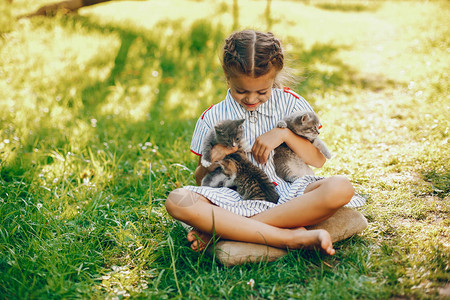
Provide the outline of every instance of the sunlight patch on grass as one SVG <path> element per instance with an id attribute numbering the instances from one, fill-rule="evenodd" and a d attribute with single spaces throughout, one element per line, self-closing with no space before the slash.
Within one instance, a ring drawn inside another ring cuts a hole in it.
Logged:
<path id="1" fill-rule="evenodd" d="M 323 0 L 321 4 L 320 1 L 314 1 L 315 6 L 322 9 L 336 11 L 353 12 L 376 11 L 381 4 L 379 3 L 375 3 L 367 1 L 337 1 L 336 0 L 332 3 Z"/>
<path id="2" fill-rule="evenodd" d="M 140 294 L 144 290 L 148 289 L 149 281 L 157 276 L 153 270 L 146 270 L 135 268 L 131 268 L 127 266 L 112 266 L 112 271 L 107 272 L 106 274 L 100 277 L 101 283 L 97 288 L 102 291 L 104 291 L 110 296 L 106 299 L 117 299 L 129 297 L 132 295 Z"/>
<path id="3" fill-rule="evenodd" d="M 80 27 L 77 31 L 68 32 L 62 26 L 54 26 L 50 28 L 42 27 L 38 28 L 31 26 L 30 21 L 25 20 L 20 23 L 22 28 L 23 34 L 19 36 L 13 33 L 8 37 L 9 42 L 2 48 L 2 52 L 14 53 L 14 55 L 9 55 L 4 57 L 5 68 L 3 71 L 5 77 L 10 78 L 11 83 L 10 87 L 22 86 L 22 88 L 28 88 L 32 91 L 38 89 L 37 83 L 53 88 L 62 82 L 68 82 L 75 79 L 73 75 L 87 71 L 90 74 L 97 75 L 95 68 L 85 69 L 88 64 L 101 53 L 101 57 L 109 61 L 111 57 L 107 54 L 114 54 L 113 50 L 117 44 L 117 40 L 111 39 L 104 35 L 88 33 Z M 26 72 L 28 80 L 23 83 L 20 79 Z"/>
<path id="4" fill-rule="evenodd" d="M 152 104 L 152 98 L 142 98 L 137 95 L 137 90 L 131 87 L 131 91 L 123 86 L 117 84 L 114 86 L 109 88 L 109 93 L 104 100 L 104 103 L 99 108 L 99 116 L 115 115 L 132 122 L 136 122 L 145 120 Z"/>

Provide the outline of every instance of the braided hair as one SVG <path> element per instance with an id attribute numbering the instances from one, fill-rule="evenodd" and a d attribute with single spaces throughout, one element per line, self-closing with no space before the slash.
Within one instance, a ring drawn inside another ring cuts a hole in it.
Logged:
<path id="1" fill-rule="evenodd" d="M 227 78 L 242 75 L 250 76 L 256 78 L 266 74 L 270 71 L 273 66 L 276 69 L 277 73 L 283 69 L 284 63 L 284 56 L 280 41 L 270 32 L 266 33 L 250 30 L 243 30 L 245 31 L 236 32 L 230 35 L 225 41 L 223 52 L 222 67 Z"/>

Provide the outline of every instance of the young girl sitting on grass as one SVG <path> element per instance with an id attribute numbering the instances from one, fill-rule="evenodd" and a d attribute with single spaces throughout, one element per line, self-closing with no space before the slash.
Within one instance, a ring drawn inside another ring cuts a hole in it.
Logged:
<path id="1" fill-rule="evenodd" d="M 335 253 L 329 232 L 322 230 L 306 230 L 304 226 L 313 225 L 328 219 L 340 208 L 345 205 L 353 207 L 363 205 L 364 199 L 354 195 L 354 188 L 347 178 L 340 176 L 333 176 L 326 178 L 315 176 L 305 176 L 292 183 L 285 182 L 275 174 L 272 150 L 284 142 L 309 165 L 320 168 L 326 160 L 322 153 L 307 140 L 296 135 L 287 128 L 276 128 L 278 120 L 299 110 L 312 110 L 311 106 L 300 96 L 288 89 L 278 89 L 277 77 L 284 66 L 284 57 L 280 41 L 270 33 L 264 33 L 251 30 L 232 33 L 224 45 L 222 65 L 229 88 L 224 100 L 206 110 L 197 121 L 191 145 L 191 151 L 200 156 L 195 173 L 196 182 L 200 185 L 202 178 L 215 167 L 213 163 L 209 170 L 201 165 L 201 145 L 206 134 L 217 122 L 227 119 L 246 119 L 243 125 L 245 138 L 252 146 L 252 151 L 246 155 L 256 165 L 261 168 L 276 185 L 276 190 L 280 197 L 277 204 L 265 201 L 253 200 L 243 200 L 237 192 L 228 188 L 215 188 L 203 186 L 188 186 L 172 191 L 166 201 L 166 209 L 171 216 L 194 227 L 186 236 L 195 251 L 204 249 L 214 233 L 225 239 L 252 243 L 265 244 L 276 247 L 294 249 L 317 246 L 331 256 Z M 212 162 L 218 161 L 238 150 L 216 145 L 212 150 Z"/>

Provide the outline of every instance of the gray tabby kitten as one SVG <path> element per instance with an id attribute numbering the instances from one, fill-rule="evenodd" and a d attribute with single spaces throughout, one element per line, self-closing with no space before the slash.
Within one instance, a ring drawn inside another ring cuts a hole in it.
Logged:
<path id="1" fill-rule="evenodd" d="M 237 120 L 224 120 L 215 124 L 213 128 L 208 131 L 204 139 L 202 146 L 202 154 L 201 163 L 204 167 L 208 168 L 211 164 L 211 150 L 215 145 L 220 144 L 232 148 L 239 145 L 239 149 L 245 147 L 243 140 L 243 130 L 242 125 L 245 119 L 241 119 Z"/>
<path id="2" fill-rule="evenodd" d="M 228 155 L 222 160 L 218 162 L 222 170 L 222 173 L 228 178 L 224 180 L 224 184 L 229 187 L 234 187 L 244 200 L 262 200 L 277 203 L 279 196 L 275 190 L 275 186 L 269 179 L 263 170 L 252 164 L 246 157 L 244 153 L 239 151 Z"/>
<path id="3" fill-rule="evenodd" d="M 213 171 L 205 175 L 206 176 L 202 179 L 201 186 L 220 187 L 227 187 L 235 189 L 235 187 L 233 184 L 233 179 L 223 173 L 222 167 L 219 166 Z"/>
<path id="4" fill-rule="evenodd" d="M 323 141 L 318 138 L 319 132 L 318 128 L 320 124 L 318 117 L 314 112 L 306 111 L 299 111 L 288 116 L 278 122 L 277 127 L 282 128 L 286 128 L 286 127 L 296 134 L 307 139 L 317 148 L 318 148 L 327 159 L 331 159 L 331 154 Z M 274 157 L 273 157 L 276 173 L 279 177 L 288 182 L 294 182 L 296 179 L 305 175 L 314 175 L 313 170 L 299 157 L 284 143 L 275 149 Z"/>

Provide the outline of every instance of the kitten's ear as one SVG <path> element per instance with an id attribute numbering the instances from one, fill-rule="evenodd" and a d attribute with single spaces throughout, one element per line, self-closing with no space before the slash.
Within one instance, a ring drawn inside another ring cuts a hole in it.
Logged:
<path id="1" fill-rule="evenodd" d="M 223 172 L 227 172 L 229 169 L 230 165 L 230 161 L 226 159 L 222 160 L 217 162 L 218 164 L 221 168 Z"/>
<path id="2" fill-rule="evenodd" d="M 221 128 L 216 126 L 214 127 L 216 134 L 222 135 L 224 132 L 223 128 Z"/>
<path id="3" fill-rule="evenodd" d="M 239 119 L 241 120 L 237 120 L 237 125 L 240 127 L 242 127 L 243 122 L 244 124 L 245 119 Z"/>
<path id="4" fill-rule="evenodd" d="M 302 124 L 303 123 L 304 123 L 308 122 L 311 118 L 311 116 L 307 113 L 305 114 L 301 117 Z"/>

